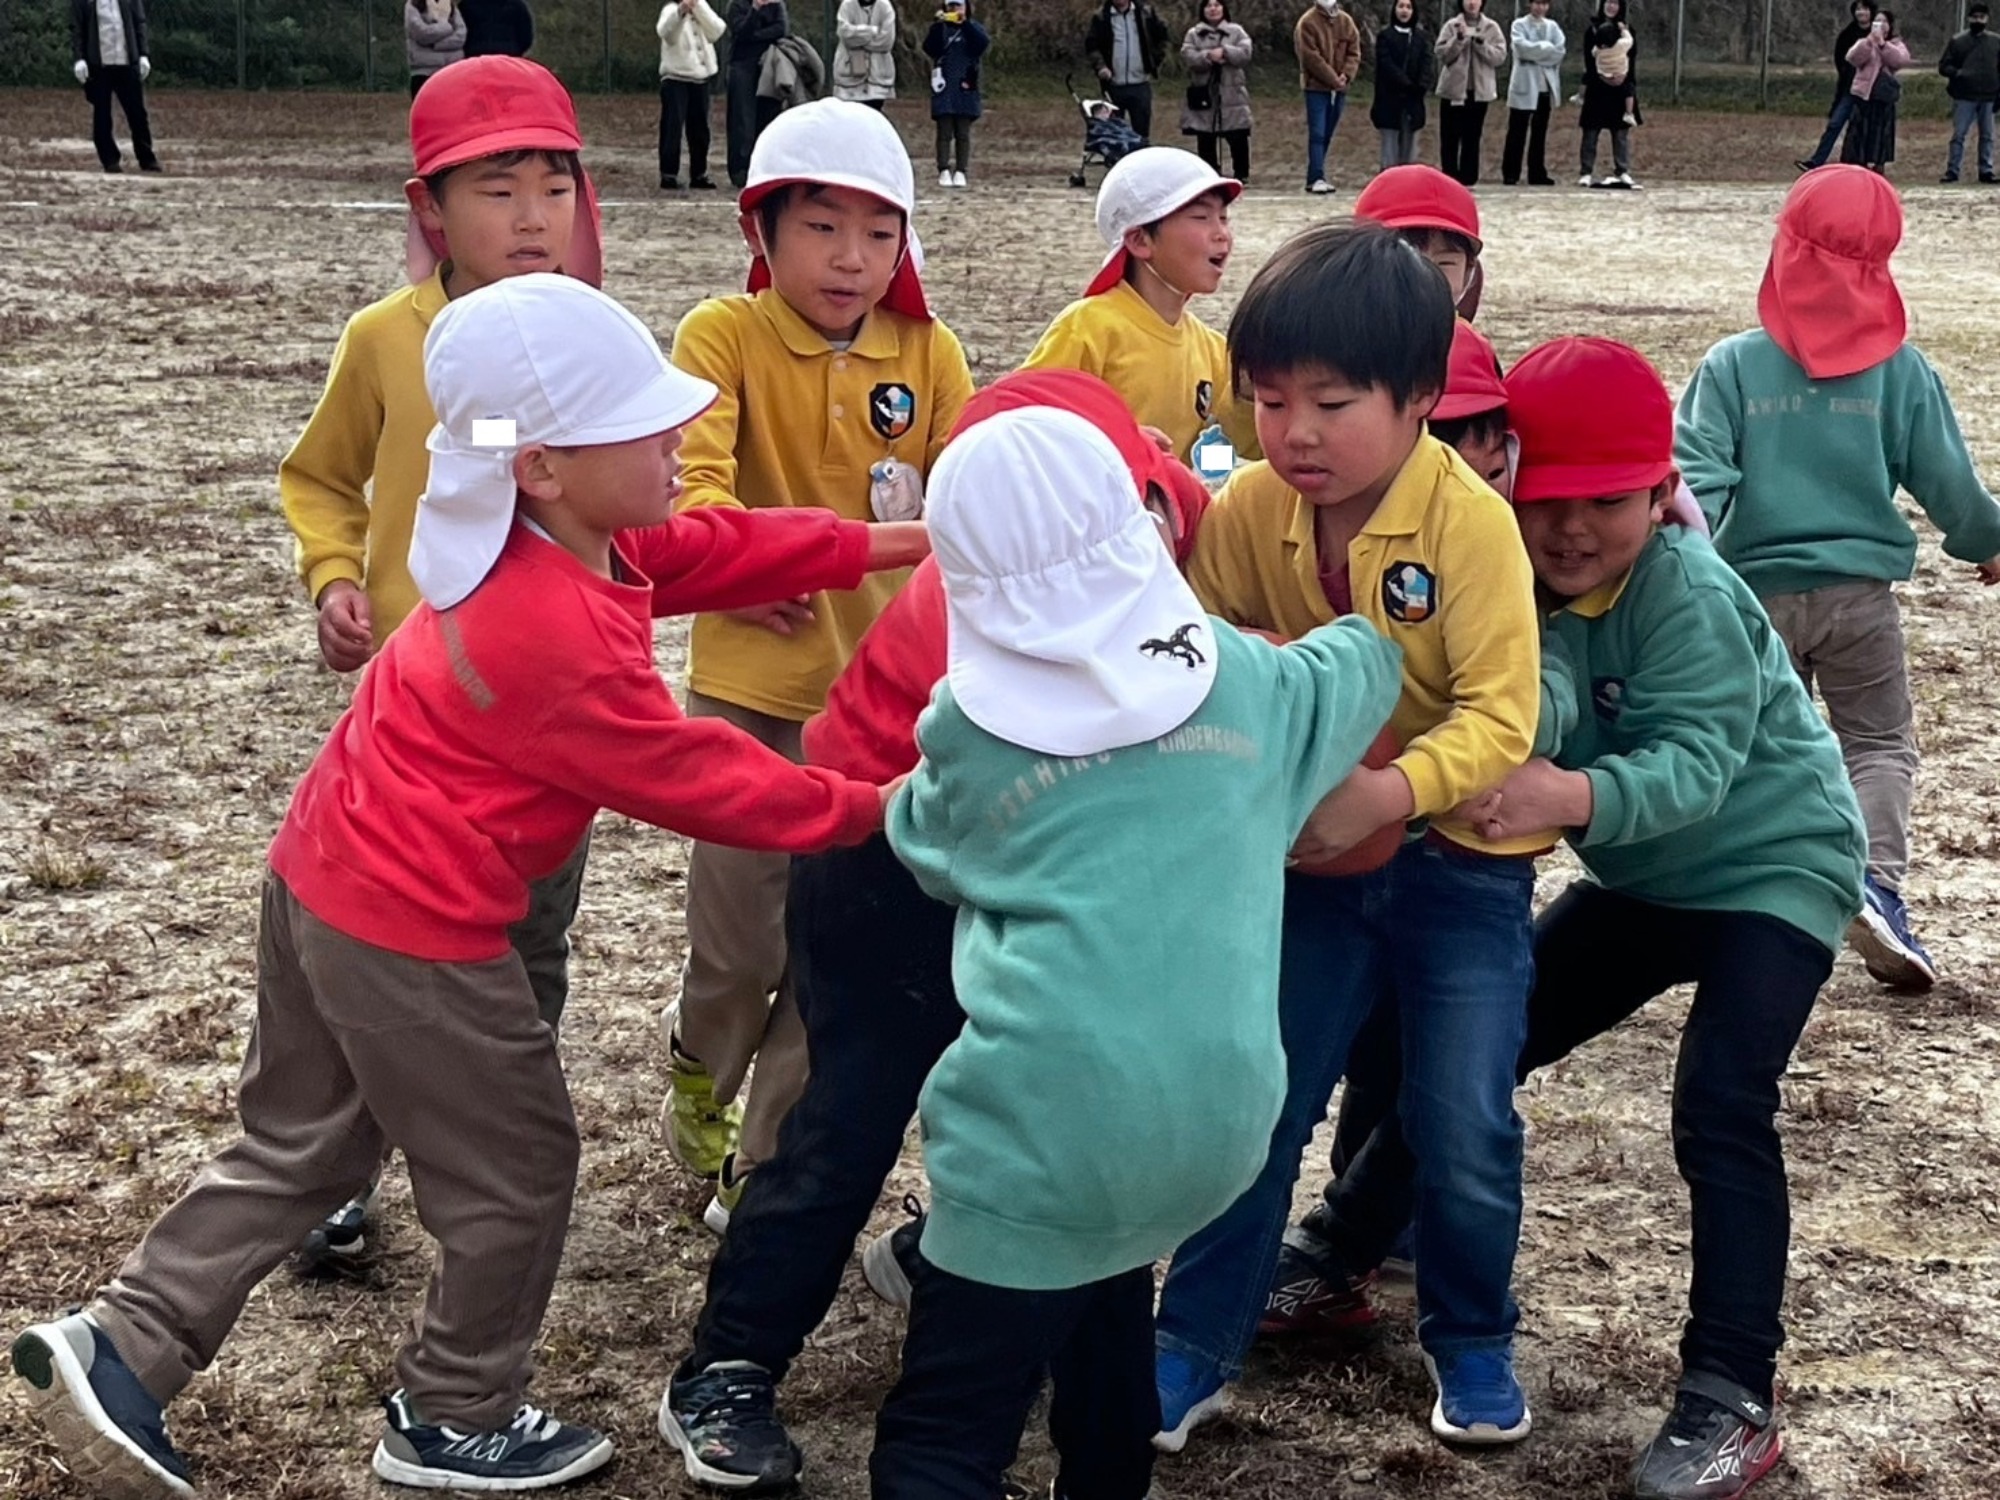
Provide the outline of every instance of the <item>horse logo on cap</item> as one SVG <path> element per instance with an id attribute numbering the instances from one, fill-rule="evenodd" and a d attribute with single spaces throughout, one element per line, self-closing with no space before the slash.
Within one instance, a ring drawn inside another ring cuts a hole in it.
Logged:
<path id="1" fill-rule="evenodd" d="M 869 416 L 872 427 L 883 439 L 893 441 L 908 433 L 914 424 L 916 409 L 915 395 L 906 383 L 883 383 L 874 387 L 869 398 Z"/>
<path id="2" fill-rule="evenodd" d="M 1202 629 L 1200 623 L 1190 622 L 1179 627 L 1166 639 L 1153 638 L 1142 642 L 1138 649 L 1146 657 L 1156 659 L 1162 656 L 1182 662 L 1189 670 L 1194 670 L 1206 660 L 1202 652 L 1192 644 L 1191 635 Z"/>
<path id="3" fill-rule="evenodd" d="M 1382 576 L 1382 593 L 1384 608 L 1390 618 L 1402 623 L 1417 624 L 1431 617 L 1437 610 L 1437 585 L 1434 573 L 1419 563 L 1400 561 L 1390 565 Z"/>

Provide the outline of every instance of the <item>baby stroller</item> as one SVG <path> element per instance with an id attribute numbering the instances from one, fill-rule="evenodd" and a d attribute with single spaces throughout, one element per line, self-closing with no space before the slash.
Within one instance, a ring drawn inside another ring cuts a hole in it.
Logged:
<path id="1" fill-rule="evenodd" d="M 1071 187 L 1082 188 L 1087 186 L 1086 169 L 1093 163 L 1109 168 L 1142 144 L 1141 138 L 1127 121 L 1124 111 L 1106 99 L 1085 99 L 1074 90 L 1071 75 L 1066 74 L 1064 81 L 1084 120 L 1084 146 L 1078 168 L 1068 176 Z"/>

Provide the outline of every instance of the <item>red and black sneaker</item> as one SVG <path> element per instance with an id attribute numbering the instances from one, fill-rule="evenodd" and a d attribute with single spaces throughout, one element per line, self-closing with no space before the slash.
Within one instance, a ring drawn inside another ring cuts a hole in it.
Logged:
<path id="1" fill-rule="evenodd" d="M 1300 1225 L 1286 1231 L 1264 1311 L 1257 1326 L 1260 1336 L 1321 1335 L 1354 1332 L 1372 1327 L 1378 1317 L 1368 1294 L 1374 1276 L 1350 1276 L 1319 1237 Z"/>
<path id="2" fill-rule="evenodd" d="M 1692 1370 L 1683 1376 L 1672 1411 L 1658 1434 L 1639 1455 L 1632 1470 L 1632 1492 L 1637 1500 L 1736 1500 L 1778 1463 L 1783 1447 L 1776 1403 L 1765 1403 L 1748 1390 L 1720 1376 Z"/>

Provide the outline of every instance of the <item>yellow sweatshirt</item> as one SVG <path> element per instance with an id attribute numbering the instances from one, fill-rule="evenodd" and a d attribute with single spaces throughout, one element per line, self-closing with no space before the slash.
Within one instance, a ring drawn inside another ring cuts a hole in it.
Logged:
<path id="1" fill-rule="evenodd" d="M 973 387 L 961 343 L 941 321 L 924 322 L 877 306 L 847 350 L 838 352 L 773 290 L 708 299 L 689 312 L 676 330 L 672 358 L 678 367 L 713 382 L 721 393 L 711 409 L 688 427 L 682 450 L 683 506 L 826 507 L 849 519 L 871 520 L 869 468 L 888 456 L 929 472 Z M 690 687 L 696 692 L 779 718 L 802 721 L 823 709 L 826 692 L 861 636 L 908 576 L 900 571 L 872 574 L 858 590 L 812 595 L 813 622 L 788 637 L 714 613 L 696 617 L 690 648 Z"/>
<path id="2" fill-rule="evenodd" d="M 340 338 L 320 402 L 278 471 L 281 505 L 295 536 L 298 573 L 314 603 L 329 583 L 343 579 L 362 585 L 368 594 L 377 649 L 415 607 L 420 597 L 406 565 L 419 497 L 429 481 L 426 441 L 436 421 L 424 380 L 422 345 L 433 319 L 446 303 L 441 271 L 420 284 L 404 287 L 353 315 Z"/>
<path id="3" fill-rule="evenodd" d="M 1551 847 L 1553 834 L 1487 844 L 1464 825 L 1441 817 L 1468 797 L 1493 787 L 1530 755 L 1538 717 L 1540 619 L 1533 594 L 1533 576 L 1511 509 L 1449 448 L 1426 434 L 1418 443 L 1377 508 L 1349 546 L 1347 561 L 1355 609 L 1403 649 L 1403 693 L 1391 722 L 1406 748 L 1396 762 L 1415 792 L 1415 812 L 1456 843 L 1491 853 L 1531 853 Z M 1296 639 L 1335 616 L 1320 584 L 1313 507 L 1263 462 L 1237 470 L 1203 519 L 1187 576 L 1205 607 L 1226 620 Z"/>
<path id="4" fill-rule="evenodd" d="M 1123 397 L 1140 422 L 1167 433 L 1176 456 L 1187 462 L 1196 437 L 1212 422 L 1219 422 L 1240 456 L 1252 458 L 1259 454 L 1251 405 L 1236 400 L 1231 385 L 1227 347 L 1223 336 L 1186 311 L 1176 324 L 1168 324 L 1130 284 L 1122 281 L 1113 290 L 1074 302 L 1056 316 L 1021 368 L 1074 368 L 1100 377 Z"/>

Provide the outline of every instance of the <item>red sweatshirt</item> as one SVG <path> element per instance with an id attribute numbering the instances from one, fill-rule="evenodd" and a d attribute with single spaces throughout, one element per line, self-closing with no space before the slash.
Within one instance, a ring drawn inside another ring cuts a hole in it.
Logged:
<path id="1" fill-rule="evenodd" d="M 598 578 L 568 551 L 517 524 L 491 574 L 464 602 L 444 613 L 422 605 L 389 640 L 299 787 L 270 852 L 271 867 L 311 912 L 346 935 L 398 953 L 441 962 L 481 962 L 507 952 L 507 927 L 526 913 L 529 883 L 558 869 L 602 807 L 706 841 L 799 853 L 864 839 L 881 825 L 878 790 L 833 772 L 794 766 L 722 719 L 684 719 L 653 662 L 652 616 L 736 608 L 802 593 L 856 587 L 866 571 L 868 527 L 816 509 L 747 512 L 718 508 L 693 511 L 617 540 L 620 582 Z"/>

